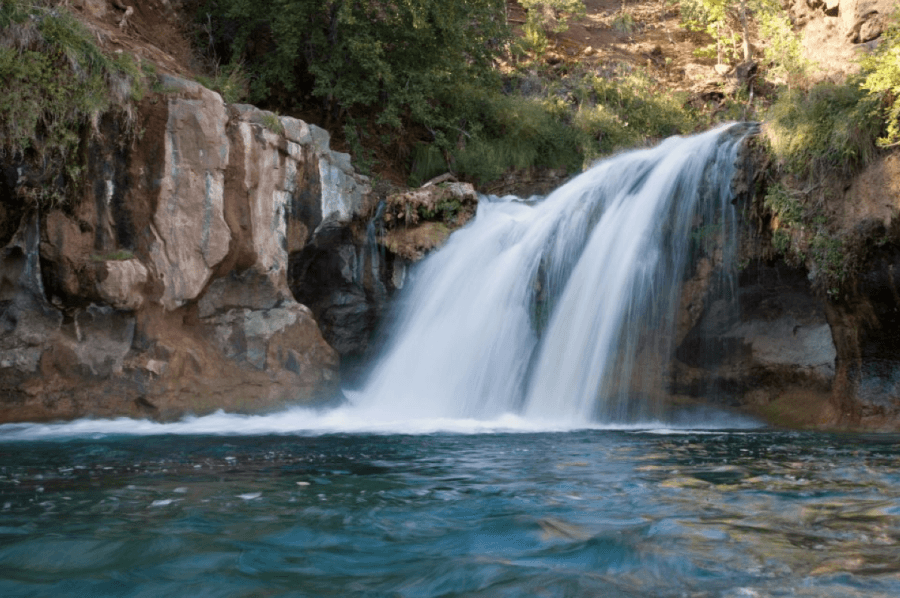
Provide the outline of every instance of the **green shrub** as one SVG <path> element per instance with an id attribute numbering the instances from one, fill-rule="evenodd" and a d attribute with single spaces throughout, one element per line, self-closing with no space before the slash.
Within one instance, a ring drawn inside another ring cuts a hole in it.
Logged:
<path id="1" fill-rule="evenodd" d="M 766 114 L 768 139 L 773 153 L 781 167 L 787 171 L 802 176 L 817 176 L 832 172 L 850 174 L 871 160 L 875 147 L 874 142 L 880 126 L 875 109 L 875 101 L 860 88 L 856 81 L 840 85 L 825 83 L 814 86 L 808 91 L 788 90 L 775 101 Z"/>
<path id="2" fill-rule="evenodd" d="M 803 221 L 804 212 L 801 202 L 795 197 L 782 185 L 777 183 L 769 186 L 764 201 L 764 207 L 777 217 L 782 225 L 791 226 L 799 225 Z"/>
<path id="3" fill-rule="evenodd" d="M 804 83 L 810 71 L 814 69 L 814 64 L 803 56 L 801 37 L 794 30 L 788 14 L 784 11 L 772 9 L 765 11 L 760 11 L 757 16 L 760 39 L 765 40 L 764 55 L 769 66 L 766 77 L 771 80 L 780 81 L 793 88 Z"/>
<path id="4" fill-rule="evenodd" d="M 448 165 L 443 153 L 440 148 L 433 144 L 420 143 L 416 145 L 413 150 L 409 181 L 410 186 L 418 187 L 433 178 L 447 172 Z"/>
<path id="5" fill-rule="evenodd" d="M 458 108 L 469 117 L 465 119 L 470 129 L 465 132 L 460 131 L 456 145 L 451 149 L 453 170 L 471 180 L 482 183 L 497 179 L 508 170 L 535 167 L 562 168 L 578 170 L 582 163 L 578 131 L 568 123 L 569 109 L 550 98 L 511 96 L 469 88 L 458 95 L 466 100 Z"/>
<path id="6" fill-rule="evenodd" d="M 692 116 L 685 107 L 686 95 L 659 88 L 643 69 L 625 68 L 610 77 L 589 76 L 588 80 L 596 103 L 603 105 L 618 114 L 626 126 L 635 128 L 646 138 L 657 139 L 691 131 L 697 125 Z"/>
<path id="7" fill-rule="evenodd" d="M 249 96 L 253 102 L 277 103 L 292 109 L 299 99 L 314 95 L 332 117 L 375 110 L 377 122 L 400 128 L 406 119 L 433 128 L 446 128 L 455 115 L 447 113 L 448 93 L 456 80 L 465 79 L 477 84 L 493 76 L 492 63 L 508 39 L 503 0 L 469 0 L 460 3 L 441 0 L 412 0 L 388 3 L 372 0 L 353 2 L 311 2 L 304 0 L 208 0 L 197 17 L 209 25 L 217 57 L 232 64 L 243 62 L 250 77 Z"/>
<path id="8" fill-rule="evenodd" d="M 547 33 L 560 33 L 566 31 L 570 20 L 580 18 L 586 14 L 586 9 L 583 0 L 519 0 L 519 4 L 526 10 L 526 21 L 523 28 L 524 36 L 527 48 L 538 54 L 543 53 L 548 43 Z"/>
<path id="9" fill-rule="evenodd" d="M 270 131 L 279 135 L 284 135 L 285 130 L 283 124 L 280 119 L 276 114 L 269 112 L 264 112 L 261 118 L 263 126 Z"/>
<path id="10" fill-rule="evenodd" d="M 216 67 L 214 74 L 210 76 L 198 76 L 196 80 L 205 87 L 218 92 L 226 103 L 237 103 L 246 99 L 249 93 L 249 77 L 241 63 L 227 65 L 223 67 Z"/>
<path id="11" fill-rule="evenodd" d="M 830 296 L 835 297 L 839 295 L 847 278 L 849 269 L 848 262 L 852 257 L 845 249 L 843 241 L 838 237 L 820 231 L 810 242 L 809 255 L 816 272 L 816 284 Z"/>

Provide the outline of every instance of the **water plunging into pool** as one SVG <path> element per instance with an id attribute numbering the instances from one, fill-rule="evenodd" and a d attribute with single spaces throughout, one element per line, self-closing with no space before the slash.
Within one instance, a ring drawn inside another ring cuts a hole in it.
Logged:
<path id="1" fill-rule="evenodd" d="M 687 255 L 703 239 L 726 265 L 735 222 L 729 198 L 735 151 L 749 128 L 739 125 L 607 160 L 542 201 L 484 199 L 475 220 L 417 268 L 397 314 L 393 340 L 364 389 L 351 395 L 351 405 L 319 413 L 301 407 L 270 415 L 217 414 L 170 423 L 130 420 L 83 420 L 61 424 L 6 424 L 0 431 L 0 596 L 176 597 L 305 596 L 491 597 L 516 596 L 616 597 L 747 596 L 883 597 L 900 595 L 900 437 L 740 429 L 735 419 L 692 421 L 694 429 L 650 428 L 660 414 L 650 396 L 668 356 Z"/>
<path id="2" fill-rule="evenodd" d="M 397 418 L 436 417 L 489 419 L 513 412 L 527 418 L 571 424 L 643 422 L 661 415 L 649 391 L 658 384 L 672 345 L 674 320 L 691 243 L 696 242 L 699 229 L 718 237 L 725 263 L 733 262 L 735 217 L 731 189 L 737 150 L 752 127 L 738 124 L 720 128 L 692 138 L 670 138 L 656 148 L 626 153 L 600 163 L 538 202 L 514 198 L 482 198 L 474 222 L 452 236 L 447 245 L 421 263 L 399 310 L 390 343 L 358 398 L 360 405 Z"/>

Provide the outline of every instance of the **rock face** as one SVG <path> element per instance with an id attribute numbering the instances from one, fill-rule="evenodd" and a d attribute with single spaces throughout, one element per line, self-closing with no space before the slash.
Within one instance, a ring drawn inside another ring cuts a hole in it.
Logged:
<path id="1" fill-rule="evenodd" d="M 851 292 L 841 300 L 828 305 L 828 315 L 838 352 L 834 390 L 834 402 L 843 420 L 869 428 L 898 429 L 900 417 L 900 311 L 900 245 L 890 244 L 873 250 L 866 270 L 856 278 Z"/>
<path id="2" fill-rule="evenodd" d="M 471 183 L 446 182 L 406 191 L 389 193 L 374 206 L 364 222 L 347 228 L 338 221 L 326 222 L 316 230 L 310 242 L 300 251 L 291 254 L 289 278 L 295 297 L 312 309 L 327 341 L 341 354 L 345 364 L 344 373 L 352 379 L 363 373 L 361 367 L 376 347 L 374 334 L 394 292 L 403 287 L 408 266 L 445 242 L 453 230 L 465 224 L 475 213 L 478 197 Z"/>
<path id="3" fill-rule="evenodd" d="M 895 6 L 894 0 L 792 0 L 788 5 L 792 24 L 801 36 L 804 56 L 822 67 L 809 76 L 817 79 L 844 76 L 858 71 L 859 51 L 872 48 L 886 28 Z"/>
<path id="4" fill-rule="evenodd" d="M 844 251 L 853 257 L 842 292 L 829 294 L 812 286 L 814 264 L 787 265 L 768 245 L 764 222 L 745 222 L 741 251 L 743 267 L 734 282 L 722 281 L 720 264 L 701 259 L 684 286 L 677 347 L 671 370 L 670 388 L 676 396 L 712 400 L 743 409 L 780 425 L 893 430 L 900 429 L 900 272 L 900 201 L 900 159 L 895 153 L 879 157 L 849 183 L 834 189 L 830 202 L 825 204 L 830 224 L 842 240 Z"/>
<path id="5" fill-rule="evenodd" d="M 835 424 L 837 416 L 831 398 L 837 353 L 826 313 L 825 300 L 812 290 L 805 269 L 791 268 L 777 261 L 758 260 L 750 263 L 741 271 L 735 285 L 736 301 L 731 299 L 731 289 L 723 289 L 704 295 L 705 288 L 685 286 L 685 302 L 701 313 L 678 346 L 673 363 L 671 387 L 676 394 L 707 398 L 740 408 L 782 425 L 820 425 Z M 710 272 L 711 286 L 716 287 L 715 273 Z"/>
<path id="6" fill-rule="evenodd" d="M 287 279 L 290 253 L 302 252 L 318 231 L 346 224 L 368 210 L 368 180 L 352 172 L 349 156 L 330 151 L 328 133 L 301 121 L 264 112 L 249 106 L 224 104 L 219 95 L 191 82 L 164 75 L 160 83 L 167 93 L 148 96 L 139 109 L 140 140 L 125 144 L 116 119 L 105 116 L 90 147 L 85 192 L 77 202 L 45 212 L 5 210 L 0 216 L 5 231 L 0 261 L 0 421 L 124 415 L 170 418 L 222 408 L 246 412 L 271 409 L 288 403 L 330 399 L 338 392 L 338 354 L 323 338 L 310 310 L 295 300 Z M 4 169 L 4 193 L 13 194 L 15 186 Z"/>

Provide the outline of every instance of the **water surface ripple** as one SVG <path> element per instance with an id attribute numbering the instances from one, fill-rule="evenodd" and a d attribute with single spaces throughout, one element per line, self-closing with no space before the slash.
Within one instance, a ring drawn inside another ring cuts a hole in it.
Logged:
<path id="1" fill-rule="evenodd" d="M 614 597 L 679 596 L 900 596 L 900 451 L 897 436 L 843 436 L 762 431 L 682 431 L 654 432 L 589 430 L 559 433 L 390 435 L 128 436 L 0 442 L 0 596 L 230 597 L 255 596 L 609 596 Z"/>

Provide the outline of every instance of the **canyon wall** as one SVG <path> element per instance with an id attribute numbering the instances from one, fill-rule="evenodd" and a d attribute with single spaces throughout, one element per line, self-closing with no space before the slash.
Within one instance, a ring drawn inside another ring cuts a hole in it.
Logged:
<path id="1" fill-rule="evenodd" d="M 292 404 L 324 404 L 340 400 L 340 361 L 353 377 L 373 351 L 373 334 L 396 290 L 402 288 L 408 268 L 473 216 L 478 198 L 471 185 L 447 181 L 414 190 L 373 191 L 368 180 L 352 171 L 349 156 L 330 150 L 327 131 L 245 105 L 228 105 L 215 93 L 189 81 L 163 75 L 158 92 L 148 95 L 137 109 L 136 136 L 125 134 L 120 117 L 104 116 L 86 147 L 85 187 L 65 204 L 35 206 L 20 198 L 27 186 L 54 184 L 25 164 L 3 164 L 0 182 L 0 421 L 64 419 L 86 416 L 127 416 L 169 419 L 215 411 L 260 412 Z M 721 255 L 699 256 L 686 279 L 666 399 L 676 404 L 715 403 L 789 426 L 896 429 L 900 420 L 900 223 L 900 159 L 889 153 L 872 164 L 835 198 L 831 217 L 854 242 L 861 264 L 840 295 L 813 287 L 810 264 L 788 263 L 771 248 L 771 231 L 753 217 L 758 164 L 746 155 L 737 204 L 743 216 L 738 269 L 728 281 L 719 276 Z"/>

